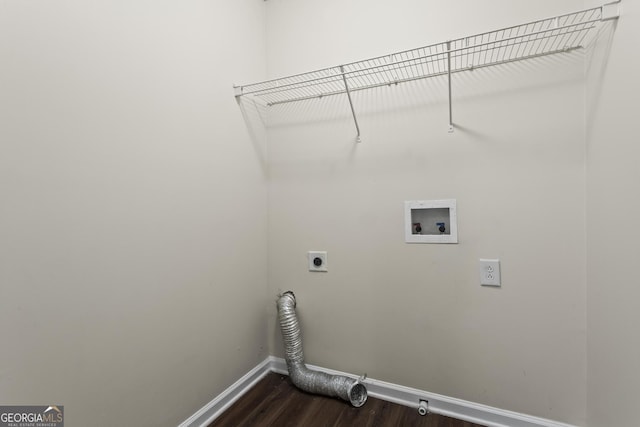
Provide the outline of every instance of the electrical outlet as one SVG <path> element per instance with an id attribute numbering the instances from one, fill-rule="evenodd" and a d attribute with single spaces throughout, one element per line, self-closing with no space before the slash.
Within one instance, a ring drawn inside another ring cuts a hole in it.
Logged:
<path id="1" fill-rule="evenodd" d="M 501 286 L 500 267 L 500 259 L 480 259 L 480 284 L 488 286 Z"/>
<path id="2" fill-rule="evenodd" d="M 327 263 L 327 251 L 308 251 L 308 267 L 309 271 L 316 272 L 328 272 Z"/>

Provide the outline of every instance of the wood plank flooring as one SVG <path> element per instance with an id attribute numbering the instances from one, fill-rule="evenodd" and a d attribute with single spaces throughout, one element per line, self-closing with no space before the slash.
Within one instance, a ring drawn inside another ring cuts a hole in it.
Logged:
<path id="1" fill-rule="evenodd" d="M 212 423 L 207 427 L 247 427 L 251 426 L 264 427 L 270 426 L 279 427 L 334 427 L 341 426 L 374 427 L 391 426 L 432 427 L 482 427 L 480 425 L 434 414 L 420 416 L 417 410 L 370 397 L 362 407 L 354 408 L 347 402 L 333 398 L 305 393 L 296 388 L 290 381 L 288 376 L 270 373 Z"/>

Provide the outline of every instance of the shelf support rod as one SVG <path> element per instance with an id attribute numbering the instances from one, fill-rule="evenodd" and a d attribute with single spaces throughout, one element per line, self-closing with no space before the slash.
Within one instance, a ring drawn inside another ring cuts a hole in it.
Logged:
<path id="1" fill-rule="evenodd" d="M 357 133 L 356 140 L 357 144 L 361 142 L 361 137 L 360 130 L 352 100 L 350 91 L 346 77 L 344 71 L 344 66 L 340 66 L 340 69 L 342 76 L 346 92 L 351 110 L 355 125 Z"/>
<path id="2" fill-rule="evenodd" d="M 447 63 L 448 85 L 448 96 L 449 118 L 449 125 L 448 132 L 451 133 L 454 131 L 452 116 L 452 83 L 451 60 L 451 42 L 447 40 L 446 44 L 447 50 Z"/>

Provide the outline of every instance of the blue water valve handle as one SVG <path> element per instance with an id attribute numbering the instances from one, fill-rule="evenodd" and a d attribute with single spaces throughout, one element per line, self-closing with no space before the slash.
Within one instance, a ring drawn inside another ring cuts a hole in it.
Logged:
<path id="1" fill-rule="evenodd" d="M 436 223 L 440 232 L 443 233 L 446 231 L 445 223 L 443 222 L 438 222 L 440 223 Z"/>

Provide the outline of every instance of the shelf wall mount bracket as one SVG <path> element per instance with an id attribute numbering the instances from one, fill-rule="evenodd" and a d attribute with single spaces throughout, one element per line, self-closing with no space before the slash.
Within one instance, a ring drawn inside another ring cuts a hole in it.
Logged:
<path id="1" fill-rule="evenodd" d="M 355 111 L 352 99 L 351 94 L 344 70 L 344 66 L 340 66 L 340 70 L 350 107 L 354 122 L 357 133 L 356 138 L 356 142 L 359 143 L 361 142 L 361 134 L 360 129 Z"/>
<path id="2" fill-rule="evenodd" d="M 606 3 L 601 6 L 601 21 L 613 20 L 619 18 L 620 14 L 620 6 L 621 0 L 611 1 L 613 2 Z"/>

